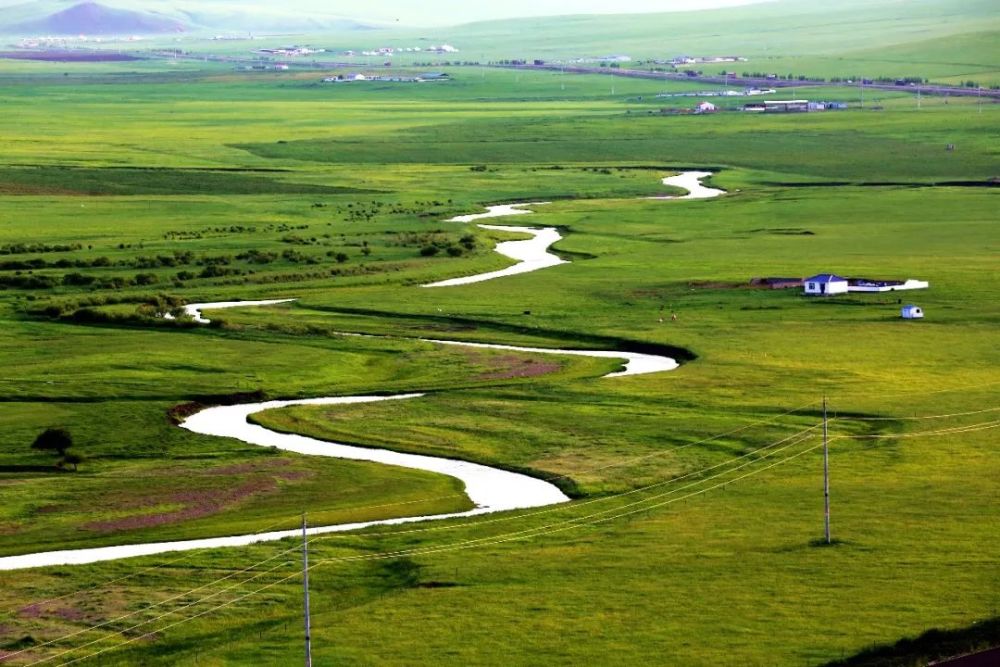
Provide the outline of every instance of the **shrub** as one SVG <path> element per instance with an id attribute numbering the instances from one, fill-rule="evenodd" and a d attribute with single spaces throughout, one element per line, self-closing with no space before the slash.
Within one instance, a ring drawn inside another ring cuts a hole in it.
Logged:
<path id="1" fill-rule="evenodd" d="M 85 286 L 90 285 L 95 282 L 96 278 L 78 273 L 70 273 L 64 275 L 62 281 L 65 286 Z"/>
<path id="2" fill-rule="evenodd" d="M 428 245 L 423 247 L 420 251 L 420 255 L 424 257 L 432 257 L 438 254 L 440 250 L 437 246 L 433 245 Z"/>
<path id="3" fill-rule="evenodd" d="M 68 451 L 62 456 L 61 465 L 72 465 L 74 471 L 78 471 L 78 465 L 82 463 L 86 460 L 84 456 L 76 452 Z"/>
<path id="4" fill-rule="evenodd" d="M 73 445 L 72 435 L 64 428 L 49 428 L 38 436 L 30 447 L 35 450 L 52 452 L 56 452 L 61 456 L 65 456 L 66 451 Z"/>

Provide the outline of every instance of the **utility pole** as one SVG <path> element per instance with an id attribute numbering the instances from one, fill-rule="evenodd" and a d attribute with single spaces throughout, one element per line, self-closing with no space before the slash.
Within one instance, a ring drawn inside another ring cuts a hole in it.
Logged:
<path id="1" fill-rule="evenodd" d="M 864 107 L 864 80 L 862 76 L 859 79 L 860 103 L 860 108 L 863 109 Z"/>
<path id="2" fill-rule="evenodd" d="M 305 512 L 302 518 L 302 535 L 303 541 L 302 545 L 303 565 L 304 607 L 305 649 L 305 667 L 312 667 L 311 636 L 310 601 L 309 592 L 309 575 L 307 521 Z"/>
<path id="3" fill-rule="evenodd" d="M 828 430 L 827 399 L 824 395 L 823 402 L 823 435 L 824 457 L 824 490 L 825 512 L 825 538 L 828 545 L 832 543 L 831 537 L 830 520 L 830 494 L 829 471 L 829 445 Z"/>

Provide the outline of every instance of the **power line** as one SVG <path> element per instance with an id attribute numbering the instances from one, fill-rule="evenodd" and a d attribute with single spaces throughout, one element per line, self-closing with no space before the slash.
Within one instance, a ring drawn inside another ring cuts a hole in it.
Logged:
<path id="1" fill-rule="evenodd" d="M 812 402 L 769 418 L 756 421 L 738 428 L 730 430 L 666 452 L 658 452 L 581 472 L 585 473 L 604 470 L 619 465 L 625 465 L 713 441 L 726 436 L 741 432 L 760 424 L 771 423 L 783 417 L 805 409 L 816 402 Z M 598 498 L 573 505 L 574 509 L 613 498 L 639 493 L 666 484 L 671 484 L 710 471 L 760 452 L 788 440 L 784 439 L 756 449 L 738 457 L 679 476 L 617 495 Z M 30 603 L 11 610 L 11 614 L 24 607 L 39 606 L 71 597 L 86 591 L 95 591 L 136 577 L 151 571 L 188 560 L 198 552 L 192 551 L 177 559 L 141 570 L 137 572 L 110 580 L 92 587 L 39 602 Z M 347 509 L 370 509 L 420 503 L 440 499 L 466 497 L 463 493 L 417 500 L 351 508 Z M 53 644 L 83 633 L 135 615 L 130 614 L 32 647 L 36 649 Z M 506 517 L 492 521 L 478 522 L 473 526 L 478 527 L 488 523 L 505 522 L 558 510 L 567 509 L 564 505 L 537 512 Z M 460 529 L 468 526 L 458 524 L 450 526 L 445 526 L 407 531 L 397 531 L 382 533 L 386 535 L 395 535 L 442 530 Z M 199 587 L 160 602 L 156 606 L 169 602 L 235 576 L 231 574 Z M 288 520 L 287 519 L 258 530 L 255 534 L 265 533 Z M 337 537 L 349 537 L 349 535 L 338 535 L 322 538 L 314 538 L 309 542 Z M 28 648 L 0 659 L 0 661 L 28 651 Z M 369 537 L 381 535 L 378 533 L 361 533 L 360 536 Z M 249 567 L 248 570 L 270 561 L 273 557 Z M 814 430 L 815 426 L 789 437 Z M 571 477 L 564 475 L 553 479 Z M 575 474 L 582 474 L 579 470 Z"/>
<path id="2" fill-rule="evenodd" d="M 63 595 L 25 604 L 9 609 L 6 613 L 13 614 L 29 607 L 38 607 L 56 602 L 87 592 L 89 593 L 107 588 L 115 584 L 135 578 L 144 574 L 189 560 L 194 556 L 196 552 L 187 552 L 179 558 L 147 567 L 123 576 L 97 583 L 92 586 L 72 591 Z M 253 534 L 259 534 L 268 532 L 274 528 L 285 523 L 287 518 L 258 530 Z"/>
<path id="3" fill-rule="evenodd" d="M 973 411 L 945 414 L 917 416 L 903 417 L 847 417 L 838 415 L 837 419 L 840 421 L 912 421 L 942 419 L 981 414 L 1000 411 L 1000 407 L 993 407 L 985 409 Z"/>
<path id="4" fill-rule="evenodd" d="M 660 508 L 743 480 L 799 458 L 824 446 L 820 443 L 732 479 L 702 488 L 685 495 L 645 506 L 649 501 L 659 499 L 737 471 L 763 459 L 758 459 L 676 490 L 641 500 L 631 504 L 556 523 L 488 538 L 481 538 L 438 547 L 417 548 L 386 553 L 324 559 L 312 565 L 309 569 L 336 562 L 351 562 L 397 558 L 414 555 L 425 555 L 493 545 L 548 535 L 583 526 L 594 525 Z M 237 603 L 259 593 L 296 578 L 299 574 L 293 574 L 239 597 L 159 629 L 159 633 Z M 130 638 L 116 645 L 66 663 L 71 664 L 135 642 L 153 633 L 147 633 L 141 636 Z M 802 442 L 807 438 L 803 437 L 771 454 L 784 451 Z M 977 429 L 1000 427 L 1000 422 L 995 422 Z M 926 432 L 918 435 L 931 435 L 938 432 Z M 620 510 L 634 508 L 624 512 Z"/>
<path id="5" fill-rule="evenodd" d="M 760 453 L 778 445 L 783 444 L 796 437 L 806 435 L 820 427 L 817 424 L 785 438 L 750 451 L 744 454 L 707 467 L 692 471 L 685 474 L 626 491 L 574 503 L 557 505 L 521 514 L 496 518 L 469 524 L 456 524 L 445 526 L 433 526 L 415 529 L 390 531 L 378 533 L 367 532 L 348 534 L 339 534 L 316 537 L 311 541 L 321 541 L 349 537 L 376 537 L 393 536 L 461 529 L 472 527 L 479 527 L 496 523 L 503 523 L 523 518 L 530 518 L 545 514 L 584 507 L 609 500 L 618 499 L 682 481 Z"/>
<path id="6" fill-rule="evenodd" d="M 76 631 L 34 646 L 29 649 L 25 649 L 5 656 L 4 660 L 29 651 L 55 644 L 91 631 L 97 630 L 122 620 L 136 616 L 142 611 L 146 611 L 150 608 L 160 606 L 195 593 L 244 573 L 248 572 L 258 567 L 295 550 L 297 548 L 293 548 L 281 552 L 276 555 L 258 562 L 239 571 L 231 573 L 193 589 L 178 594 L 154 604 L 140 611 L 120 616 L 90 627 L 82 629 Z M 817 427 L 813 426 L 776 442 L 754 450 L 738 457 L 695 471 L 690 472 L 685 475 L 635 489 L 613 496 L 599 498 L 574 505 L 573 509 L 610 499 L 623 497 L 650 490 L 666 484 L 673 484 L 690 477 L 710 471 L 759 453 L 777 445 L 782 444 L 801 435 L 806 435 Z M 759 423 L 767 423 L 786 415 L 792 413 L 802 408 L 796 409 L 766 420 L 760 420 L 757 422 L 710 437 L 702 440 L 697 443 L 691 443 L 684 447 L 689 447 L 701 443 L 717 439 L 726 435 L 745 430 Z M 120 577 L 103 584 L 105 586 L 124 581 L 139 575 L 147 571 L 153 570 L 164 565 L 158 565 L 124 577 Z M 535 512 L 537 513 L 523 514 L 504 518 L 503 521 L 507 521 L 525 518 L 529 518 L 545 512 Z M 197 552 L 193 552 L 167 564 L 180 562 L 193 556 Z M 392 535 L 398 535 L 405 534 L 409 532 L 425 532 L 418 530 L 413 531 L 398 531 L 386 533 Z M 77 591 L 58 598 L 52 598 L 50 601 L 66 598 L 79 593 L 81 591 Z M 479 522 L 471 526 L 479 527 L 486 523 L 494 523 L 492 522 Z M 312 542 L 330 538 L 314 538 L 307 542 Z M 460 528 L 469 526 L 456 525 L 448 528 Z M 367 537 L 373 536 L 373 533 L 361 534 Z M 372 507 L 379 507 L 393 504 L 386 504 L 378 506 L 369 506 Z M 88 590 L 100 589 L 99 586 Z M 88 646 L 95 642 L 88 643 L 83 646 Z M 649 456 L 644 457 L 639 457 L 640 459 L 649 458 Z M 555 509 L 565 509 L 561 506 Z M 266 528 L 259 532 L 266 532 Z M 653 455 L 661 454 L 659 451 Z M 605 466 L 599 469 L 607 468 L 609 466 Z M 682 490 L 689 487 L 682 487 Z M 412 502 L 422 502 L 420 501 L 409 501 Z M 645 500 L 638 502 L 645 502 Z"/>
<path id="7" fill-rule="evenodd" d="M 544 527 L 528 531 L 521 531 L 488 539 L 488 541 L 476 540 L 440 547 L 408 550 L 379 554 L 368 554 L 362 556 L 324 559 L 310 566 L 310 570 L 334 562 L 393 559 L 411 555 L 425 555 L 493 545 L 552 534 L 579 527 L 601 523 L 647 511 L 685 500 L 742 480 L 796 459 L 807 453 L 814 451 L 822 445 L 816 445 L 808 449 L 775 462 L 765 467 L 745 474 L 735 479 L 648 507 L 637 509 L 588 522 L 581 521 L 607 512 L 600 513 L 569 522 L 561 522 L 550 530 L 539 531 L 550 527 Z M 230 606 L 298 577 L 297 573 L 266 585 L 258 589 L 199 613 L 160 628 L 155 632 L 162 632 L 182 624 Z M 150 636 L 153 632 L 130 638 L 115 645 L 64 663 L 66 665 L 73 664 L 122 647 Z"/>
<path id="8" fill-rule="evenodd" d="M 628 508 L 636 507 L 652 501 L 667 497 L 750 466 L 768 456 L 782 452 L 803 442 L 809 436 L 804 436 L 799 438 L 794 442 L 771 452 L 761 459 L 752 460 L 732 469 L 726 470 L 704 479 L 696 481 L 683 487 L 638 500 L 620 507 L 611 508 L 580 517 L 576 517 L 532 528 L 507 533 L 501 536 L 523 536 L 557 527 L 562 525 L 573 524 Z M 399 557 L 403 555 L 419 555 L 427 553 L 436 553 L 438 547 L 426 547 L 386 553 L 377 555 L 381 558 Z M 328 559 L 320 562 L 348 562 L 369 559 L 371 555 L 363 555 Z M 494 539 L 494 536 L 475 539 L 457 543 L 457 545 L 474 545 Z M 626 494 L 620 494 L 612 497 L 620 497 Z"/>
<path id="9" fill-rule="evenodd" d="M 751 465 L 761 459 L 757 459 L 743 464 L 731 470 L 726 470 L 704 480 L 700 480 L 678 489 L 639 500 L 619 508 L 612 508 L 581 517 L 574 518 L 520 531 L 515 531 L 506 535 L 525 535 L 548 529 L 552 527 L 570 523 L 574 523 L 630 507 L 634 507 L 650 501 L 669 496 Z M 299 547 L 293 547 L 254 565 L 211 582 L 153 605 L 151 607 L 159 606 L 199 591 L 247 572 L 263 564 L 299 549 Z M 309 567 L 309 571 L 321 563 L 336 561 L 340 562 L 370 559 L 374 557 L 387 558 L 396 558 L 405 553 L 435 553 L 439 547 L 424 547 L 400 552 L 328 559 Z M 134 616 L 150 608 L 146 608 L 69 634 L 30 648 L 35 650 L 95 630 L 105 627 L 111 624 Z M 730 461 L 734 462 L 768 448 L 794 440 L 791 444 L 769 453 L 765 457 L 781 452 L 802 442 L 816 427 L 810 428 Z M 31 664 L 41 664 L 76 650 L 97 644 L 112 635 L 105 636 L 61 653 Z M 182 610 L 215 597 L 239 585 L 244 585 L 245 581 L 190 603 L 179 609 Z M 172 610 L 154 618 L 131 627 L 126 631 L 131 631 L 177 612 L 179 610 Z M 472 545 L 495 538 L 480 538 L 457 543 L 459 545 Z M 637 490 L 631 491 L 600 499 L 605 500 L 630 495 Z M 284 564 L 278 565 L 246 581 L 250 581 L 273 571 Z M 29 650 L 25 649 L 15 654 L 11 654 L 6 657 L 13 657 Z M 320 541 L 325 538 L 314 538 L 308 542 Z M 514 518 L 527 518 L 524 514 Z M 405 534 L 404 531 L 390 534 Z M 677 481 L 668 479 L 667 483 Z M 657 486 L 652 484 L 647 489 Z M 478 527 L 480 523 L 472 525 Z"/>
<path id="10" fill-rule="evenodd" d="M 38 607 L 60 601 L 87 592 L 95 592 L 153 571 L 181 563 L 194 557 L 200 550 L 192 550 L 176 559 L 144 568 L 130 574 L 108 580 L 58 596 L 39 601 L 31 602 L 8 609 L 7 613 L 14 614 L 28 607 Z M 464 494 L 451 494 L 399 502 L 374 505 L 337 508 L 331 511 L 340 512 L 375 509 L 425 503 L 440 500 L 468 497 Z M 295 520 L 295 517 L 287 517 L 255 531 L 250 535 L 258 535 L 267 533 L 280 526 Z M 0 663 L 5 659 L 0 656 Z"/>
<path id="11" fill-rule="evenodd" d="M 13 653 L 8 653 L 0 659 L 4 661 L 27 652 L 52 645 L 80 635 L 89 632 L 103 628 L 126 619 L 131 618 L 152 608 L 158 607 L 198 592 L 217 584 L 253 570 L 258 567 L 292 552 L 297 551 L 299 547 L 292 547 L 266 559 L 253 564 L 241 570 L 235 571 L 193 589 L 177 594 L 136 611 L 66 634 L 55 639 L 40 643 Z"/>
<path id="12" fill-rule="evenodd" d="M 851 439 L 855 440 L 872 439 L 898 439 L 926 437 L 959 433 L 977 432 L 1000 427 L 1000 420 L 989 422 L 982 422 L 975 424 L 931 431 L 926 431 L 914 433 L 887 434 L 865 435 L 844 435 L 836 436 L 835 439 Z"/>
<path id="13" fill-rule="evenodd" d="M 640 506 L 655 500 L 669 496 L 747 467 L 763 459 L 786 450 L 802 442 L 807 438 L 809 433 L 821 425 L 816 425 L 805 429 L 783 439 L 721 463 L 688 474 L 679 478 L 674 478 L 611 496 L 596 499 L 570 506 L 574 509 L 592 503 L 610 499 L 619 498 L 649 490 L 667 484 L 675 483 L 683 478 L 706 472 L 762 452 L 772 447 L 792 441 L 791 444 L 769 453 L 760 458 L 748 462 L 734 468 L 725 470 L 717 474 L 671 491 L 642 499 L 619 508 L 611 508 L 582 517 L 574 517 L 567 520 L 508 534 L 500 537 L 510 537 L 506 541 L 513 539 L 522 539 L 517 536 L 530 536 L 535 533 L 544 534 L 551 532 L 558 532 L 561 525 L 574 526 L 591 519 L 627 508 Z M 1000 426 L 1000 420 L 988 422 L 966 426 L 916 433 L 885 436 L 838 436 L 834 439 L 844 439 L 874 437 L 872 438 L 916 437 L 955 433 L 961 433 L 988 429 Z M 239 574 L 247 572 L 263 564 L 271 561 L 294 549 L 290 549 L 238 572 L 226 576 L 187 592 L 160 602 L 152 606 L 159 606 L 212 585 L 230 579 Z M 49 645 L 107 625 L 113 622 L 136 615 L 137 612 L 82 630 L 31 648 L 37 648 Z M 405 553 L 421 554 L 438 552 L 439 548 L 425 548 L 409 551 L 375 555 L 382 558 L 397 557 Z M 476 545 L 494 538 L 481 538 L 452 545 L 453 548 L 468 548 L 464 545 Z M 369 558 L 374 556 L 370 555 L 359 557 L 348 557 L 337 559 L 327 559 L 318 563 L 312 567 L 332 561 L 350 561 Z M 235 585 L 194 602 L 181 608 L 181 610 L 217 596 L 235 587 Z M 532 517 L 545 512 L 544 511 L 504 518 L 508 520 Z M 422 530 L 414 531 L 398 531 L 383 533 L 387 535 L 400 535 L 415 532 L 426 532 Z M 641 511 L 646 511 L 664 505 L 660 503 L 646 508 L 641 508 L 625 514 L 626 515 Z M 133 627 L 140 627 L 178 611 L 174 610 L 156 618 Z M 242 585 L 276 569 L 280 565 L 238 584 Z M 481 522 L 458 527 L 479 527 L 485 523 L 494 523 L 490 522 Z M 974 411 L 970 414 L 988 412 L 992 410 Z M 802 452 L 786 460 L 799 457 L 806 452 Z M 615 517 L 609 517 L 605 519 L 600 519 L 594 522 L 602 522 Z M 374 536 L 370 533 L 363 533 L 358 536 Z M 750 475 L 745 475 L 731 481 L 737 481 Z M 735 429 L 735 431 L 745 430 L 748 426 Z M 315 538 L 309 541 L 316 541 L 322 539 L 331 539 L 327 538 Z M 723 433 L 719 435 L 706 440 L 722 437 Z M 769 469 L 782 462 L 763 468 Z M 935 418 L 943 416 L 932 415 L 927 418 Z M 717 488 L 729 482 L 709 488 Z M 92 645 L 101 639 L 83 646 Z M 12 654 L 4 657 L 7 658 L 18 654 Z M 692 495 L 696 495 L 704 491 L 699 491 Z M 806 451 L 812 451 L 815 447 Z M 554 509 L 565 509 L 561 507 Z M 551 507 L 549 511 L 554 511 Z"/>
<path id="14" fill-rule="evenodd" d="M 158 621 L 166 617 L 216 597 L 286 566 L 293 564 L 293 561 L 286 561 L 276 565 L 249 578 L 231 585 L 221 590 L 193 601 L 178 608 L 168 611 L 150 619 L 129 627 L 124 630 L 105 633 L 102 637 L 54 655 L 29 663 L 29 667 L 49 662 L 68 654 L 101 642 L 118 634 L 124 634 Z M 108 625 L 105 623 L 80 632 L 86 632 Z M 296 546 L 288 551 L 298 551 L 300 547 Z M 297 577 L 299 573 L 295 573 L 292 577 Z M 133 616 L 139 612 L 128 615 Z M 39 645 L 32 648 L 38 648 Z"/>

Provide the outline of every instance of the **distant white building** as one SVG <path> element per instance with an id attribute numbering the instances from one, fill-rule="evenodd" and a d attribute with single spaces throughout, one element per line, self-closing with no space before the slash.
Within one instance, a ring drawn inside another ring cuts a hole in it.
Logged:
<path id="1" fill-rule="evenodd" d="M 850 281 L 849 286 L 849 292 L 865 292 L 878 293 L 910 290 L 927 289 L 930 287 L 929 282 L 920 280 L 910 279 L 904 281 L 886 280 L 888 281 L 877 280 L 855 279 Z"/>
<path id="2" fill-rule="evenodd" d="M 838 294 L 846 294 L 849 290 L 849 283 L 848 279 L 832 274 L 821 274 L 806 279 L 804 283 L 805 295 L 824 296 Z"/>
<path id="3" fill-rule="evenodd" d="M 696 108 L 696 113 L 713 113 L 717 111 L 716 105 L 706 101 L 702 101 Z"/>
<path id="4" fill-rule="evenodd" d="M 910 320 L 917 319 L 924 319 L 924 313 L 922 309 L 915 305 L 907 305 L 902 310 L 902 318 Z"/>

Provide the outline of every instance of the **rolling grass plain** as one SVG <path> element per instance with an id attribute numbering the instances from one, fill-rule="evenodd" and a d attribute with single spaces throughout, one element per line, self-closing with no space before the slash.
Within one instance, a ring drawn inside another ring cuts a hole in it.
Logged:
<path id="1" fill-rule="evenodd" d="M 426 391 L 424 399 L 340 408 L 296 408 L 258 416 L 268 426 L 344 442 L 466 459 L 539 474 L 562 486 L 576 500 L 560 508 L 314 539 L 314 652 L 318 664 L 570 664 L 824 664 L 931 629 L 967 630 L 998 615 L 996 443 L 998 294 L 996 213 L 997 107 L 970 100 L 924 100 L 886 94 L 881 109 L 807 115 L 670 117 L 649 114 L 661 82 L 623 81 L 612 98 L 606 78 L 557 75 L 456 69 L 453 83 L 416 88 L 321 86 L 312 78 L 253 77 L 213 71 L 181 81 L 129 79 L 67 87 L 58 73 L 5 65 L 4 111 L 19 120 L 0 137 L 0 361 L 0 555 L 295 527 L 305 509 L 314 524 L 462 510 L 469 502 L 450 479 L 395 468 L 293 456 L 180 431 L 168 417 L 174 405 L 261 394 L 276 398 Z M 299 659 L 301 628 L 297 545 L 288 542 L 77 567 L 0 574 L 0 648 L 9 664 L 86 659 L 103 664 L 286 664 Z M 551 201 L 512 223 L 557 226 L 565 237 L 554 249 L 572 263 L 534 274 L 446 290 L 421 289 L 422 283 L 504 267 L 491 246 L 506 235 L 442 221 L 490 202 Z M 896 294 L 809 301 L 793 291 L 748 289 L 753 277 L 822 273 L 930 280 L 931 291 L 903 295 L 926 308 L 926 322 L 902 322 Z M 604 349 L 654 345 L 682 348 L 687 363 L 671 374 L 601 380 L 615 362 L 434 346 L 426 338 Z M 215 327 L 172 326 L 149 315 L 158 294 L 191 301 L 298 297 L 293 305 L 220 313 Z M 664 176 L 692 166 L 711 168 L 726 198 L 699 202 L 652 201 Z M 816 427 L 824 395 L 832 406 L 834 546 L 821 547 L 822 469 Z M 39 430 L 56 425 L 71 429 L 86 460 L 74 474 L 28 447 Z"/>

